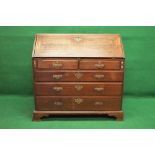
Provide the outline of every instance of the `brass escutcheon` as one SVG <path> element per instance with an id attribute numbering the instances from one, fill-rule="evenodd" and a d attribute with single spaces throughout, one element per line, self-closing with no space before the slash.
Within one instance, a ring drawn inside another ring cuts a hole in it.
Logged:
<path id="1" fill-rule="evenodd" d="M 34 66 L 35 69 L 37 65 L 36 60 L 35 59 L 33 62 Z"/>
<path id="2" fill-rule="evenodd" d="M 79 91 L 83 89 L 83 86 L 81 85 L 76 85 L 74 86 L 77 91 Z"/>
<path id="3" fill-rule="evenodd" d="M 83 99 L 79 98 L 75 98 L 74 101 L 75 103 L 79 104 L 83 102 Z"/>
<path id="4" fill-rule="evenodd" d="M 84 75 L 82 73 L 78 72 L 77 72 L 74 74 L 77 79 L 79 79 Z"/>
<path id="5" fill-rule="evenodd" d="M 78 42 L 82 40 L 79 36 L 78 36 L 73 39 Z"/>

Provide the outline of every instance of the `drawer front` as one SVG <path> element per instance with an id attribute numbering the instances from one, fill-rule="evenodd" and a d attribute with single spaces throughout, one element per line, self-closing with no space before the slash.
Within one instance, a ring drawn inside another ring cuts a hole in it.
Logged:
<path id="1" fill-rule="evenodd" d="M 123 72 L 121 71 L 36 71 L 35 74 L 35 81 L 42 82 L 63 81 L 94 81 L 123 81 Z"/>
<path id="2" fill-rule="evenodd" d="M 121 97 L 100 97 L 96 96 L 92 97 L 89 96 L 83 97 L 78 96 L 78 97 L 57 97 L 53 96 L 55 97 L 50 96 L 50 97 L 37 96 L 36 99 L 36 110 L 43 110 L 60 111 L 66 111 L 64 110 L 73 111 L 71 110 L 78 111 L 95 111 L 95 110 L 99 111 L 106 110 L 106 111 L 111 110 L 121 110 Z"/>
<path id="3" fill-rule="evenodd" d="M 35 106 L 36 110 L 45 110 L 49 111 L 47 110 L 60 111 L 65 111 L 69 110 L 67 111 L 73 110 L 73 106 L 72 99 L 70 98 L 54 97 L 38 97 L 37 95 L 36 99 L 36 103 Z"/>
<path id="4" fill-rule="evenodd" d="M 82 59 L 84 60 L 80 60 L 80 63 L 79 68 L 82 69 L 90 69 L 105 70 L 103 69 L 107 70 L 112 69 L 117 70 L 121 69 L 121 61 L 119 60 L 112 60 L 96 59 Z"/>
<path id="5" fill-rule="evenodd" d="M 78 67 L 78 60 L 74 59 L 67 59 L 63 60 L 59 59 L 38 59 L 37 62 L 37 69 L 50 69 L 54 70 L 57 69 L 55 70 L 60 69 L 77 69 Z"/>
<path id="6" fill-rule="evenodd" d="M 99 97 L 96 96 L 92 97 L 78 97 L 73 100 L 74 106 L 74 110 L 77 111 L 93 111 L 91 110 L 96 111 L 94 110 L 98 111 L 102 111 L 103 110 L 108 111 L 117 110 L 121 110 L 121 97 Z"/>
<path id="7" fill-rule="evenodd" d="M 35 91 L 36 95 L 49 95 L 53 96 L 60 95 L 69 95 L 67 96 L 76 95 L 76 96 L 78 95 L 87 96 L 92 95 L 96 96 L 105 95 L 121 95 L 122 93 L 122 83 L 88 83 L 70 83 L 72 82 L 64 83 L 54 83 L 50 82 L 52 83 L 35 83 Z"/>

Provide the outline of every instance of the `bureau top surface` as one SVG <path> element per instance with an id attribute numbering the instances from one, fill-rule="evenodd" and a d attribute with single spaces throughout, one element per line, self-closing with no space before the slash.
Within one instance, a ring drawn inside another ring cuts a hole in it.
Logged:
<path id="1" fill-rule="evenodd" d="M 111 58 L 124 58 L 124 53 L 121 38 L 119 34 L 36 34 L 35 39 L 33 50 L 32 57 L 85 57 L 90 58 L 88 57 Z"/>

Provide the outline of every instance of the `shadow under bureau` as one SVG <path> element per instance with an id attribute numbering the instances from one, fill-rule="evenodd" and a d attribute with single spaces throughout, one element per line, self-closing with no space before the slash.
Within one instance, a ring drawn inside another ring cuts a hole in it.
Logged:
<path id="1" fill-rule="evenodd" d="M 124 68 L 124 53 L 120 35 L 116 34 L 37 34 L 35 38 L 32 56 L 34 87 L 35 109 L 33 113 L 33 120 L 38 122 L 41 118 L 56 115 L 106 115 L 114 117 L 118 120 L 122 120 L 123 118 L 122 104 L 123 90 Z"/>

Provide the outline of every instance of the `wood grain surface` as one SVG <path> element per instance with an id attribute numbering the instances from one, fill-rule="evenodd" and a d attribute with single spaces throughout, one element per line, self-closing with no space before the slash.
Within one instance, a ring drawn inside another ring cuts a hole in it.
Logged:
<path id="1" fill-rule="evenodd" d="M 116 58 L 120 58 L 124 57 L 124 53 L 121 41 L 120 35 L 118 34 L 37 34 L 36 37 L 36 43 L 34 44 L 33 57 L 98 57 L 111 58 L 115 57 Z"/>
<path id="2" fill-rule="evenodd" d="M 120 35 L 116 34 L 36 34 L 33 50 L 32 57 L 34 88 L 35 111 L 33 113 L 33 120 L 38 121 L 44 117 L 49 117 L 53 115 L 105 115 L 109 116 L 114 117 L 118 120 L 123 120 L 122 102 L 123 92 L 124 70 L 124 53 Z"/>

